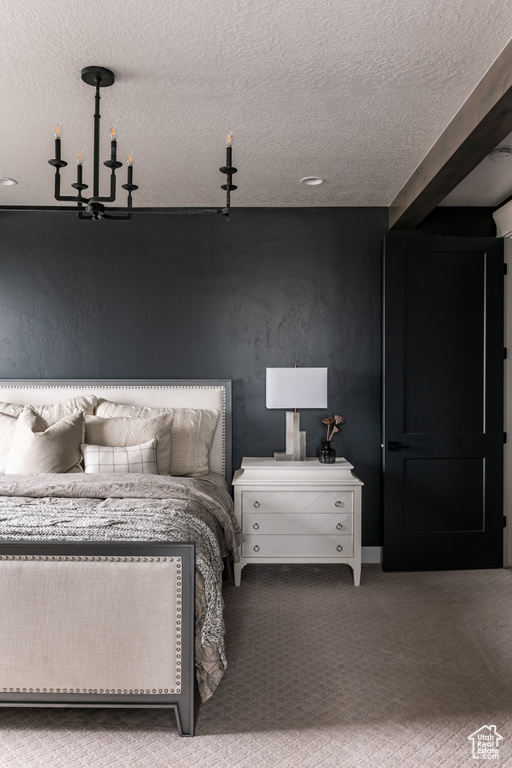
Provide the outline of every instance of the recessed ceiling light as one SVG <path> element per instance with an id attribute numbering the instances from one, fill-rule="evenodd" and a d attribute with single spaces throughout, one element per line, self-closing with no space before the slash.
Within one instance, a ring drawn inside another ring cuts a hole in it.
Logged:
<path id="1" fill-rule="evenodd" d="M 494 162 L 503 160 L 512 157 L 512 147 L 504 145 L 493 149 L 488 156 L 490 160 Z"/>
<path id="2" fill-rule="evenodd" d="M 325 183 L 325 179 L 317 176 L 306 176 L 308 177 L 303 177 L 299 182 L 309 186 L 316 186 Z"/>
<path id="3" fill-rule="evenodd" d="M 16 185 L 17 181 L 14 179 L 6 177 L 0 177 L 0 185 L 4 185 L 7 186 L 12 185 Z"/>

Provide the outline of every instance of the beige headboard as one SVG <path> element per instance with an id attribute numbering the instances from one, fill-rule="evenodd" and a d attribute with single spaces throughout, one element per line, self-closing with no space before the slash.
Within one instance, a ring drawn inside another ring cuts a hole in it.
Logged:
<path id="1" fill-rule="evenodd" d="M 142 406 L 163 407 L 212 408 L 221 411 L 210 455 L 210 469 L 223 475 L 231 483 L 231 409 L 232 397 L 230 380 L 98 380 L 2 379 L 0 383 L 0 401 L 22 404 L 41 405 L 67 399 L 82 394 L 93 394 L 100 398 L 120 403 Z"/>

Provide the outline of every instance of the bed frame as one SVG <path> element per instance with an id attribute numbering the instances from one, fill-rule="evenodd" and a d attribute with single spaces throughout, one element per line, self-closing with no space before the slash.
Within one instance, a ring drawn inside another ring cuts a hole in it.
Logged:
<path id="1" fill-rule="evenodd" d="M 59 707 L 174 708 L 179 736 L 194 735 L 194 697 L 195 681 L 194 658 L 194 544 L 178 542 L 126 542 L 0 541 L 0 706 Z M 0 380 L 0 401 L 37 405 L 64 400 L 80 394 L 94 394 L 99 398 L 141 406 L 215 408 L 221 413 L 210 455 L 210 468 L 231 481 L 231 380 Z M 48 601 L 49 590 L 55 599 Z"/>

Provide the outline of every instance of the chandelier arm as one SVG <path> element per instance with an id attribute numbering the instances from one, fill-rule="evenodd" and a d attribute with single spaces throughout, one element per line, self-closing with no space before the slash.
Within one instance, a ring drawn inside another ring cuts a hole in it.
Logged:
<path id="1" fill-rule="evenodd" d="M 60 175 L 57 170 L 55 182 L 55 191 L 54 196 L 57 201 L 75 202 L 79 204 L 83 203 L 88 204 L 88 199 L 82 196 L 79 191 L 77 195 L 73 196 L 63 195 L 60 194 Z"/>
<path id="2" fill-rule="evenodd" d="M 82 203 L 86 204 L 90 201 L 88 199 L 81 196 L 81 195 L 72 196 L 60 195 L 60 193 L 54 195 L 55 199 L 59 201 L 75 202 L 79 204 Z"/>
<path id="3" fill-rule="evenodd" d="M 60 171 L 59 167 L 56 167 L 55 170 L 54 196 L 58 201 L 60 194 Z"/>
<path id="4" fill-rule="evenodd" d="M 77 209 L 79 204 L 86 204 L 90 201 L 89 200 L 80 196 L 65 196 L 59 195 L 59 196 L 55 198 L 59 201 L 74 202 L 78 204 Z"/>
<path id="5" fill-rule="evenodd" d="M 69 196 L 61 195 L 60 191 L 61 183 L 60 168 L 66 167 L 68 163 L 61 159 L 61 142 L 60 138 L 55 138 L 55 150 L 56 158 L 48 161 L 55 169 L 54 192 L 55 199 L 59 201 L 83 203 L 88 203 L 87 199 L 81 196 L 81 189 L 87 188 L 87 185 L 78 184 L 74 187 L 78 189 L 78 194 L 75 196 Z"/>
<path id="6" fill-rule="evenodd" d="M 228 209 L 224 208 L 180 208 L 158 207 L 139 207 L 132 210 L 138 214 L 167 215 L 226 215 Z M 40 211 L 65 212 L 67 213 L 85 211 L 80 205 L 60 206 L 36 205 L 23 206 L 25 205 L 0 205 L 0 212 L 17 212 Z M 117 212 L 127 211 L 126 207 L 121 206 L 119 207 L 111 207 L 108 211 Z"/>
<path id="7" fill-rule="evenodd" d="M 132 212 L 128 212 L 125 216 L 117 215 L 113 214 L 105 213 L 102 218 L 110 220 L 122 220 L 126 221 L 131 220 L 132 216 Z"/>
<path id="8" fill-rule="evenodd" d="M 107 196 L 98 196 L 90 199 L 93 201 L 96 202 L 114 202 L 116 198 L 116 180 L 115 169 L 112 169 L 110 180 L 110 196 L 106 197 Z"/>
<path id="9" fill-rule="evenodd" d="M 226 190 L 226 206 L 224 216 L 225 214 L 229 221 L 230 210 L 230 192 L 236 190 L 236 186 L 232 184 L 232 178 L 233 174 L 237 173 L 237 169 L 232 164 L 232 146 L 231 144 L 232 138 L 230 133 L 228 136 L 228 144 L 226 150 L 226 165 L 220 168 L 220 172 L 226 175 L 226 185 L 221 185 L 221 189 Z"/>
<path id="10" fill-rule="evenodd" d="M 230 163 L 229 165 L 221 167 L 219 170 L 226 175 L 226 184 L 221 185 L 221 189 L 226 190 L 226 206 L 224 215 L 226 216 L 229 221 L 230 209 L 230 193 L 238 188 L 237 186 L 232 184 L 232 178 L 233 174 L 237 172 L 237 168 L 233 167 Z M 229 155 L 229 164 L 231 161 L 231 155 Z M 228 150 L 232 149 L 229 146 Z"/>

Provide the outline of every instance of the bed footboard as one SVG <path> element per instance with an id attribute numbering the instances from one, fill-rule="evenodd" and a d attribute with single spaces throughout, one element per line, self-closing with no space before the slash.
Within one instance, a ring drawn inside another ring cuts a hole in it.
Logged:
<path id="1" fill-rule="evenodd" d="M 194 730 L 194 543 L 126 542 L 0 541 L 0 706 L 63 707 L 174 708 L 180 736 L 193 736 Z"/>

